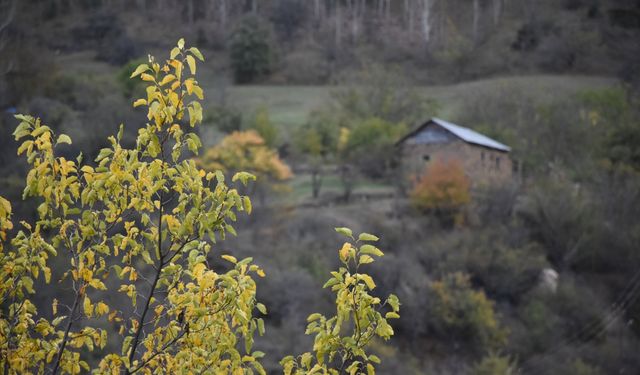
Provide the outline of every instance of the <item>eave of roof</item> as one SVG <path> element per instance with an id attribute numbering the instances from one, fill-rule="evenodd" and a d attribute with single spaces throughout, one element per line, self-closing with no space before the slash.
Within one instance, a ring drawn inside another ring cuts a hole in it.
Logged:
<path id="1" fill-rule="evenodd" d="M 475 131 L 446 121 L 438 118 L 432 118 L 402 138 L 397 143 L 398 145 L 414 135 L 432 122 L 445 129 L 455 135 L 455 136 L 468 143 L 477 145 L 506 152 L 512 151 L 510 147 L 505 145 L 490 138 Z"/>

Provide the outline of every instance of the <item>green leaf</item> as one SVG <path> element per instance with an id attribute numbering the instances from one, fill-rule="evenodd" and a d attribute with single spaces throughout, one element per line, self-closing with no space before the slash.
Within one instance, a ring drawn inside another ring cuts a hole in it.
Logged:
<path id="1" fill-rule="evenodd" d="M 64 134 L 60 134 L 58 137 L 56 144 L 60 144 L 63 143 L 68 144 L 72 144 L 72 140 L 71 139 L 68 135 Z"/>
<path id="2" fill-rule="evenodd" d="M 373 263 L 374 261 L 374 260 L 371 256 L 367 255 L 361 255 L 359 259 L 359 264 L 366 264 Z"/>
<path id="3" fill-rule="evenodd" d="M 31 124 L 25 121 L 21 122 L 13 133 L 14 136 L 16 141 L 25 136 L 29 135 L 30 133 Z"/>
<path id="4" fill-rule="evenodd" d="M 338 227 L 340 228 L 335 228 L 335 231 L 347 237 L 353 238 L 352 231 L 351 229 L 344 227 Z"/>
<path id="5" fill-rule="evenodd" d="M 360 247 L 360 254 L 364 254 L 373 255 L 380 257 L 384 255 L 384 253 L 380 250 L 374 246 L 369 244 L 366 244 Z"/>
<path id="6" fill-rule="evenodd" d="M 131 75 L 130 78 L 133 78 L 151 69 L 149 67 L 147 64 L 142 64 L 138 66 Z"/>
<path id="7" fill-rule="evenodd" d="M 265 305 L 261 303 L 257 303 L 256 306 L 256 307 L 263 315 L 267 315 L 267 310 Z"/>
<path id="8" fill-rule="evenodd" d="M 171 50 L 170 54 L 170 58 L 172 59 L 175 59 L 176 55 L 177 57 L 180 52 L 180 49 L 176 47 L 175 47 Z"/>
<path id="9" fill-rule="evenodd" d="M 195 47 L 192 47 L 187 50 L 190 52 L 197 58 L 201 61 L 204 61 L 204 58 L 202 54 L 199 49 Z"/>
<path id="10" fill-rule="evenodd" d="M 399 307 L 400 305 L 399 300 L 397 296 L 393 294 L 391 294 L 387 299 L 387 303 L 391 306 L 394 312 L 395 312 L 399 311 Z"/>
<path id="11" fill-rule="evenodd" d="M 53 320 L 51 324 L 54 326 L 56 326 L 60 324 L 67 316 L 58 316 Z"/>
<path id="12" fill-rule="evenodd" d="M 307 319 L 307 322 L 311 322 L 319 319 L 323 316 L 319 313 L 314 313 L 310 315 L 309 315 Z"/>
<path id="13" fill-rule="evenodd" d="M 394 312 L 387 312 L 385 316 L 386 319 L 396 319 L 400 318 L 400 315 L 398 313 Z"/>
<path id="14" fill-rule="evenodd" d="M 361 233 L 358 238 L 359 241 L 372 241 L 374 242 L 379 240 L 380 239 L 376 236 L 368 233 Z"/>
<path id="15" fill-rule="evenodd" d="M 259 319 L 261 318 L 257 319 L 258 329 L 259 334 L 260 336 L 264 335 L 265 331 L 264 323 L 263 319 Z"/>

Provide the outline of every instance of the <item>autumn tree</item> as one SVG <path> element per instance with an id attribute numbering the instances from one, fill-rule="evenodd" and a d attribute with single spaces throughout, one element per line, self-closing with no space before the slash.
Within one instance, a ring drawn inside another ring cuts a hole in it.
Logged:
<path id="1" fill-rule="evenodd" d="M 335 228 L 348 239 L 339 251 L 339 257 L 342 264 L 339 270 L 331 273 L 332 277 L 324 284 L 324 288 L 330 288 L 336 295 L 336 314 L 328 317 L 318 313 L 311 314 L 307 319 L 308 324 L 306 334 L 315 334 L 313 351 L 297 356 L 287 356 L 281 361 L 285 375 L 297 375 L 317 373 L 322 374 L 375 374 L 375 365 L 381 362 L 379 358 L 366 352 L 367 345 L 376 338 L 387 340 L 395 333 L 387 320 L 399 318 L 400 302 L 393 293 L 383 300 L 370 294 L 376 285 L 372 277 L 360 271 L 362 266 L 375 262 L 375 257 L 384 256 L 383 252 L 372 244 L 379 240 L 376 236 L 363 232 L 356 239 L 349 228 Z"/>
<path id="2" fill-rule="evenodd" d="M 121 146 L 122 129 L 109 140 L 110 146 L 101 150 L 94 163 L 85 162 L 80 155 L 73 161 L 57 155 L 61 147 L 72 142 L 66 134 L 56 134 L 38 118 L 22 115 L 14 136 L 21 144 L 17 153 L 26 155 L 30 167 L 23 196 L 39 199 L 38 220 L 32 224 L 23 221 L 16 233 L 13 228 L 11 203 L 0 196 L 0 366 L 3 374 L 88 372 L 117 374 L 150 373 L 266 373 L 259 361 L 264 353 L 253 350 L 254 334 L 264 334 L 263 316 L 267 308 L 256 300 L 255 275 L 265 277 L 263 270 L 248 258 L 240 260 L 231 255 L 220 254 L 228 266 L 216 271 L 210 257 L 217 242 L 234 233 L 233 223 L 241 212 L 251 213 L 251 200 L 227 184 L 228 178 L 219 170 L 206 172 L 190 156 L 197 155 L 201 143 L 193 130 L 202 120 L 202 91 L 195 77 L 196 59 L 204 60 L 198 48 L 186 48 L 182 39 L 166 61 L 160 63 L 150 56 L 148 63 L 139 65 L 132 74 L 148 84 L 145 97 L 135 101 L 134 106 L 146 106 L 148 123 L 140 131 L 134 148 Z M 355 372 L 371 371 L 377 359 L 364 351 L 372 332 L 385 339 L 394 334 L 386 319 L 397 317 L 398 300 L 391 296 L 384 307 L 368 292 L 376 286 L 371 278 L 357 269 L 383 253 L 369 243 L 378 238 L 364 233 L 355 241 L 347 229 L 338 229 L 351 237 L 353 245 L 345 244 L 338 254 L 347 267 L 339 269 L 327 285 L 337 292 L 337 317 L 327 319 L 325 327 L 334 327 L 328 341 L 315 346 L 318 362 L 326 354 L 329 361 L 307 368 L 307 356 L 300 357 L 301 367 L 292 366 L 289 358 L 284 361 L 285 372 L 294 367 L 297 374 L 316 373 L 337 374 L 347 367 Z M 51 301 L 52 320 L 47 319 L 48 312 L 38 311 L 33 301 L 51 298 L 35 285 L 48 282 L 59 277 L 64 286 Z M 342 340 L 339 335 L 351 312 L 355 318 L 357 340 Z M 63 271 L 52 270 L 51 260 L 59 254 L 69 262 Z M 230 179 L 246 185 L 256 177 L 241 170 Z M 391 305 L 392 313 L 383 318 L 379 310 Z M 242 136 L 261 144 L 255 132 Z M 116 303 L 113 294 L 123 294 L 124 300 Z M 341 355 L 340 368 L 331 361 Z"/>
<path id="3" fill-rule="evenodd" d="M 261 136 L 254 130 L 234 132 L 223 139 L 220 144 L 206 150 L 198 164 L 207 171 L 220 171 L 231 175 L 240 171 L 248 171 L 257 177 L 253 192 L 259 192 L 261 197 L 264 198 L 264 187 L 279 189 L 283 188 L 282 182 L 292 178 L 291 168 L 279 158 L 277 151 L 269 147 Z"/>
<path id="4" fill-rule="evenodd" d="M 461 163 L 455 160 L 445 160 L 437 159 L 430 162 L 425 169 L 425 173 L 419 177 L 410 193 L 410 197 L 415 207 L 421 210 L 433 213 L 445 223 L 458 222 L 462 219 L 461 214 L 461 209 L 470 202 L 470 182 L 464 171 Z"/>

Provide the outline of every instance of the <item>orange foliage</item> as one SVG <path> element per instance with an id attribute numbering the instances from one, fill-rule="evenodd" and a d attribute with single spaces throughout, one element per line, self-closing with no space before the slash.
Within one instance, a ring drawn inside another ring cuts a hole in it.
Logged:
<path id="1" fill-rule="evenodd" d="M 422 209 L 431 210 L 448 210 L 460 208 L 470 202 L 470 182 L 464 171 L 460 162 L 456 160 L 447 161 L 439 160 L 433 160 L 427 167 L 424 174 L 420 178 L 415 185 L 410 195 L 415 206 Z"/>
<path id="2" fill-rule="evenodd" d="M 260 180 L 264 178 L 279 181 L 283 181 L 292 177 L 291 169 L 280 159 L 276 151 L 268 147 L 262 137 L 254 130 L 247 131 L 236 131 L 225 137 L 220 144 L 207 150 L 199 161 L 199 163 L 204 169 L 209 171 L 220 170 L 227 172 L 247 171 L 255 175 Z"/>

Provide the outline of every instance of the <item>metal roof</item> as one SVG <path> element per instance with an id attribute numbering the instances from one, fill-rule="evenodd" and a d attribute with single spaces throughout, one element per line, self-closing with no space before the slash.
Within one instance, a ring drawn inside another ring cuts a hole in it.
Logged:
<path id="1" fill-rule="evenodd" d="M 488 137 L 470 129 L 446 121 L 438 118 L 432 118 L 431 120 L 426 122 L 417 129 L 401 139 L 398 143 L 400 143 L 414 135 L 427 125 L 432 122 L 442 127 L 464 141 L 468 143 L 474 144 L 502 151 L 509 152 L 511 148 Z"/>

